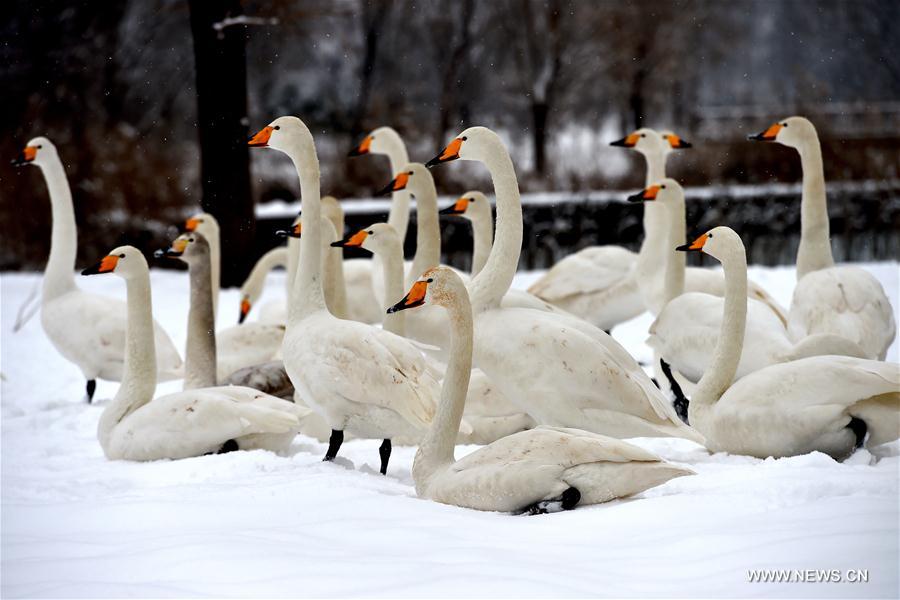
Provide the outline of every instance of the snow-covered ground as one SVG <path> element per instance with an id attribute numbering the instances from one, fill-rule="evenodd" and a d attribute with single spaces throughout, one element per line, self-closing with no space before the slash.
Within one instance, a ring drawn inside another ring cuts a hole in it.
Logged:
<path id="1" fill-rule="evenodd" d="M 635 442 L 697 472 L 627 500 L 550 515 L 527 517 L 470 511 L 416 499 L 410 473 L 414 448 L 395 448 L 387 478 L 378 474 L 377 441 L 347 441 L 337 463 L 321 463 L 325 445 L 298 436 L 288 456 L 251 452 L 145 464 L 105 461 L 95 437 L 96 421 L 117 385 L 101 381 L 94 406 L 84 404 L 81 374 L 54 352 L 35 317 L 20 333 L 11 333 L 17 309 L 39 278 L 35 275 L 5 274 L 0 277 L 2 300 L 2 591 L 3 597 L 342 596 L 395 597 L 532 597 L 663 596 L 686 597 L 900 597 L 900 444 L 889 445 L 879 458 L 862 450 L 841 465 L 821 453 L 774 461 L 710 453 L 683 440 L 642 439 Z M 184 273 L 153 271 L 154 314 L 183 349 L 187 302 L 187 279 Z M 847 577 L 867 569 L 868 583 L 749 583 L 751 569 L 790 569 L 789 578 Z M 751 275 L 787 306 L 793 285 L 793 270 L 751 268 Z M 641 316 L 613 333 L 640 361 L 650 358 L 643 339 L 650 318 Z M 881 280 L 898 309 L 898 264 L 865 265 Z M 124 298 L 124 282 L 112 276 L 80 278 L 82 287 Z M 238 293 L 229 289 L 220 301 L 220 327 L 233 323 L 238 313 Z M 261 304 L 283 292 L 283 279 L 273 275 Z M 520 274 L 516 284 L 523 288 L 536 274 Z M 179 389 L 179 381 L 161 385 L 159 392 Z M 889 358 L 897 362 L 897 342 Z M 458 456 L 475 449 L 460 446 Z"/>

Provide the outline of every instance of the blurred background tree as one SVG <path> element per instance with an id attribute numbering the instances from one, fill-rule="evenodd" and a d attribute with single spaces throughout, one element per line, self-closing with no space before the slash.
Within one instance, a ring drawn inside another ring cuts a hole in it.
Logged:
<path id="1" fill-rule="evenodd" d="M 785 149 L 759 148 L 742 139 L 781 116 L 802 112 L 816 121 L 822 140 L 829 180 L 886 180 L 900 177 L 900 37 L 894 32 L 900 13 L 897 0 L 732 1 L 696 0 L 458 0 L 208 0 L 199 3 L 235 18 L 241 13 L 263 19 L 254 25 L 232 24 L 223 34 L 245 47 L 246 65 L 225 58 L 210 74 L 214 83 L 246 71 L 246 115 L 229 131 L 254 131 L 281 114 L 301 115 L 315 133 L 323 170 L 322 190 L 346 198 L 367 195 L 390 179 L 382 162 L 345 160 L 347 150 L 366 130 L 390 123 L 407 139 L 413 160 L 430 159 L 454 133 L 473 123 L 497 128 L 508 140 L 524 191 L 632 188 L 643 181 L 640 158 L 605 145 L 638 125 L 672 128 L 696 145 L 673 164 L 673 174 L 689 185 L 798 179 L 799 165 Z M 197 107 L 197 77 L 189 0 L 125 0 L 108 4 L 84 0 L 7 0 L 0 8 L 0 83 L 5 103 L 0 115 L 0 155 L 13 158 L 29 138 L 45 134 L 57 143 L 73 189 L 79 228 L 80 265 L 124 240 L 149 243 L 164 238 L 188 214 L 210 204 L 214 195 L 202 182 L 217 182 L 230 193 L 226 247 L 245 254 L 239 243 L 252 234 L 252 204 L 299 194 L 296 177 L 287 161 L 271 152 L 250 152 L 250 191 L 234 178 L 247 170 L 237 162 L 211 161 L 201 170 L 199 142 L 205 121 Z M 43 182 L 35 169 L 16 170 L 0 161 L 0 269 L 41 268 L 48 253 L 50 213 Z M 466 167 L 436 172 L 443 191 L 454 192 L 486 183 L 483 171 Z"/>

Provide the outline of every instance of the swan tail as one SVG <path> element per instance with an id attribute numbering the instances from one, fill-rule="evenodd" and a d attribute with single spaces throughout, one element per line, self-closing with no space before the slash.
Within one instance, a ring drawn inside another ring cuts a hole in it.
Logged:
<path id="1" fill-rule="evenodd" d="M 286 433 L 299 431 L 301 427 L 298 415 L 289 410 L 283 410 L 248 404 L 241 405 L 240 417 L 247 434 L 262 433 Z"/>
<path id="2" fill-rule="evenodd" d="M 866 442 L 867 447 L 874 447 L 900 438 L 900 391 L 895 391 L 874 396 L 858 402 L 849 408 L 848 412 L 851 416 L 864 422 L 868 435 Z"/>
<path id="3" fill-rule="evenodd" d="M 751 297 L 765 304 L 777 317 L 786 329 L 788 322 L 787 314 L 783 307 L 771 296 L 763 289 L 757 285 L 751 283 L 750 286 Z"/>
<path id="4" fill-rule="evenodd" d="M 603 503 L 617 498 L 630 496 L 663 484 L 674 478 L 695 474 L 692 470 L 660 461 L 648 461 L 644 462 L 633 461 L 624 463 L 598 462 L 576 465 L 566 470 L 562 476 L 564 483 L 581 491 L 580 505 Z"/>

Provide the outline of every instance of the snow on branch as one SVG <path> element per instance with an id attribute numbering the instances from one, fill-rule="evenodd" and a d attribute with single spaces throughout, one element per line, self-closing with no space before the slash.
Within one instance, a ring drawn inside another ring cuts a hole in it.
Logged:
<path id="1" fill-rule="evenodd" d="M 253 25 L 278 25 L 279 21 L 277 17 L 263 17 L 244 15 L 233 17 L 229 16 L 222 20 L 212 24 L 212 28 L 217 32 L 220 39 L 223 35 L 223 30 L 231 26 L 242 25 L 250 26 Z"/>

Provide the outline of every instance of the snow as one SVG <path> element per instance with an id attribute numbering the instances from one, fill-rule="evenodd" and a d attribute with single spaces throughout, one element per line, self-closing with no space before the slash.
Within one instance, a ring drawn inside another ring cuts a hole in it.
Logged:
<path id="1" fill-rule="evenodd" d="M 395 446 L 387 478 L 378 474 L 378 441 L 348 441 L 336 463 L 321 463 L 326 445 L 298 436 L 288 457 L 259 451 L 144 464 L 105 461 L 95 436 L 97 420 L 117 385 L 100 381 L 94 406 L 84 404 L 81 374 L 53 351 L 35 317 L 19 333 L 11 333 L 16 313 L 39 277 L 33 273 L 0 275 L 2 322 L 2 592 L 3 597 L 247 596 L 508 597 L 670 596 L 675 597 L 897 597 L 900 592 L 897 564 L 900 559 L 900 443 L 890 444 L 874 456 L 863 450 L 841 464 L 820 453 L 772 461 L 710 453 L 690 442 L 672 439 L 638 439 L 635 443 L 698 472 L 625 500 L 553 515 L 527 517 L 472 511 L 416 499 L 410 471 L 415 449 Z M 154 313 L 180 347 L 184 345 L 188 282 L 185 273 L 152 271 Z M 868 569 L 869 583 L 748 583 L 748 569 Z M 752 268 L 750 275 L 786 306 L 795 280 L 792 268 Z M 650 319 L 644 315 L 614 330 L 614 334 L 640 361 L 650 358 L 643 340 Z M 900 285 L 897 263 L 865 264 L 883 283 L 896 310 Z M 78 278 L 83 288 L 124 298 L 124 282 L 114 277 Z M 236 322 L 239 300 L 237 290 L 226 290 L 220 303 L 219 327 Z M 260 305 L 283 293 L 283 273 L 272 274 Z M 521 273 L 515 284 L 523 288 L 540 273 Z M 180 381 L 159 385 L 159 393 L 179 389 Z M 458 457 L 476 447 L 458 447 Z M 896 342 L 889 359 L 897 361 Z"/>

